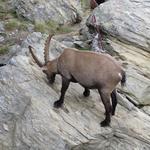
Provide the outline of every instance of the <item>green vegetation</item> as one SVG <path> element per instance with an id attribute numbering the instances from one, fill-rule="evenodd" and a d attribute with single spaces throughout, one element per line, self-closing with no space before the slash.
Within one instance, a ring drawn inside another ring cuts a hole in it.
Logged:
<path id="1" fill-rule="evenodd" d="M 51 20 L 52 21 L 45 22 L 47 23 L 43 22 L 35 22 L 35 31 L 38 31 L 44 33 L 44 32 L 48 33 L 52 32 L 50 33 L 68 33 L 72 31 L 71 28 L 67 27 L 69 26 L 60 25 L 56 22 Z"/>
<path id="2" fill-rule="evenodd" d="M 78 46 L 74 47 L 81 51 L 91 51 L 89 46 L 88 48 L 87 46 L 85 47 L 81 47 Z"/>
<path id="3" fill-rule="evenodd" d="M 0 2 L 4 2 L 8 0 L 0 0 Z"/>
<path id="4" fill-rule="evenodd" d="M 25 30 L 23 31 L 27 30 L 27 27 L 28 21 L 26 21 L 20 18 L 18 18 L 18 15 L 17 15 L 15 10 L 10 8 L 9 9 L 8 2 L 10 1 L 6 0 L 0 0 L 0 21 L 4 21 L 5 23 L 5 27 L 6 31 L 11 31 L 16 29 L 21 30 Z"/>
<path id="5" fill-rule="evenodd" d="M 13 30 L 19 27 L 19 25 L 18 21 L 14 20 L 9 20 L 5 25 L 5 29 L 8 30 Z"/>
<path id="6" fill-rule="evenodd" d="M 35 25 L 35 31 L 37 32 L 38 31 L 44 33 L 46 31 L 46 27 L 45 23 L 36 22 Z"/>
<path id="7" fill-rule="evenodd" d="M 28 24 L 32 22 L 29 21 L 24 19 L 26 18 L 19 17 L 14 9 L 10 9 L 12 8 L 8 6 L 8 4 L 9 0 L 0 0 L 0 20 L 5 22 L 5 26 L 6 32 L 8 31 L 12 31 L 18 29 L 18 30 L 27 31 L 28 27 Z M 35 27 L 35 31 L 41 32 L 44 33 L 50 33 L 48 32 L 55 33 L 68 33 L 72 31 L 71 28 L 72 27 L 61 25 L 60 25 L 55 21 L 50 20 L 46 22 L 35 21 L 35 23 L 33 23 Z"/>
<path id="8" fill-rule="evenodd" d="M 89 51 L 89 49 L 87 48 L 78 47 L 77 49 L 83 51 Z"/>
<path id="9" fill-rule="evenodd" d="M 27 30 L 28 26 L 27 22 L 23 21 L 21 22 L 20 20 L 16 19 L 9 19 L 5 24 L 5 29 L 9 31 L 15 30 L 16 29 L 21 30 L 25 30 L 23 31 Z"/>
<path id="10" fill-rule="evenodd" d="M 47 27 L 55 31 L 56 30 L 60 27 L 59 26 L 57 22 L 50 20 L 47 22 L 46 23 Z"/>
<path id="11" fill-rule="evenodd" d="M 4 4 L 0 2 L 0 19 L 3 19 L 6 15 L 7 11 L 6 13 L 5 5 Z"/>
<path id="12" fill-rule="evenodd" d="M 13 18 L 18 18 L 18 16 L 15 10 L 9 10 L 8 14 L 9 13 Z"/>
<path id="13" fill-rule="evenodd" d="M 9 52 L 9 48 L 8 45 L 4 45 L 6 46 L 1 46 L 0 49 L 0 55 L 5 54 Z"/>
<path id="14" fill-rule="evenodd" d="M 46 24 L 49 30 L 52 30 L 53 32 L 60 33 L 67 33 L 72 31 L 70 27 L 69 29 L 69 26 L 61 25 L 60 26 L 57 22 L 50 20 L 47 22 L 46 23 Z"/>
<path id="15" fill-rule="evenodd" d="M 5 17 L 5 13 L 1 12 L 0 13 L 0 19 L 4 20 L 2 19 Z"/>
<path id="16" fill-rule="evenodd" d="M 25 22 L 20 22 L 19 24 L 19 28 L 17 29 L 25 31 L 28 29 L 28 22 L 24 21 Z"/>
<path id="17" fill-rule="evenodd" d="M 81 4 L 82 8 L 87 9 L 89 9 L 90 8 L 89 1 L 85 0 L 81 0 Z"/>
<path id="18" fill-rule="evenodd" d="M 67 33 L 72 32 L 72 29 L 67 26 L 63 26 L 57 29 L 59 30 L 56 30 L 60 33 Z"/>

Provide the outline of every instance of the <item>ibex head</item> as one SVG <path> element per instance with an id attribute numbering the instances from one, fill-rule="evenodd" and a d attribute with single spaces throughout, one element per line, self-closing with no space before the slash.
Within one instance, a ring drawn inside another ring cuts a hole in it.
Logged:
<path id="1" fill-rule="evenodd" d="M 43 72 L 46 74 L 47 78 L 51 84 L 55 81 L 55 76 L 57 72 L 57 65 L 56 60 L 54 61 L 50 61 L 49 58 L 49 48 L 51 39 L 53 35 L 49 35 L 45 43 L 44 53 L 44 57 L 45 63 L 42 63 L 37 57 L 34 53 L 33 51 L 33 47 L 31 46 L 28 47 L 31 54 L 33 58 L 39 67 L 41 67 Z"/>

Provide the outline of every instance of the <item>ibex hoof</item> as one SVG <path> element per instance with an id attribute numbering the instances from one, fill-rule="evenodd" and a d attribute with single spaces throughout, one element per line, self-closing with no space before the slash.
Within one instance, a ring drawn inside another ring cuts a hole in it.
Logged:
<path id="1" fill-rule="evenodd" d="M 115 114 L 115 112 L 112 112 L 112 116 L 116 115 Z"/>
<path id="2" fill-rule="evenodd" d="M 100 123 L 101 127 L 104 127 L 109 126 L 110 122 L 109 124 L 109 121 L 105 120 Z"/>
<path id="3" fill-rule="evenodd" d="M 88 91 L 84 91 L 83 94 L 86 98 L 87 97 L 90 95 L 90 90 L 86 90 Z"/>
<path id="4" fill-rule="evenodd" d="M 59 100 L 54 102 L 54 106 L 55 108 L 59 108 L 63 105 L 62 101 Z"/>

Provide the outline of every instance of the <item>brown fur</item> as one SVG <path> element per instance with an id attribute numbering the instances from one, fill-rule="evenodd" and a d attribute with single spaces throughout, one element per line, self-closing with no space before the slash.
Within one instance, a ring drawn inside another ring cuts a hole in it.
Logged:
<path id="1" fill-rule="evenodd" d="M 57 58 L 51 61 L 45 62 L 46 63 L 43 67 L 43 71 L 47 76 L 48 80 L 49 78 L 50 83 L 53 83 L 55 79 L 55 74 L 60 74 L 62 77 L 62 82 L 61 95 L 58 101 L 55 102 L 54 105 L 57 108 L 61 107 L 64 101 L 64 99 L 65 93 L 68 87 L 70 82 L 77 82 L 85 88 L 84 95 L 88 97 L 90 93 L 89 89 L 98 89 L 100 95 L 105 108 L 106 113 L 105 111 L 106 116 L 105 120 L 101 122 L 101 126 L 108 126 L 111 120 L 111 114 L 114 114 L 117 103 L 116 94 L 115 89 L 117 84 L 121 81 L 122 85 L 125 81 L 125 73 L 122 68 L 121 66 L 114 58 L 107 54 L 98 54 L 93 52 L 87 51 L 86 52 L 80 51 L 76 49 L 70 48 L 66 48 L 61 55 Z M 50 40 L 52 38 L 48 38 L 49 40 L 47 40 L 45 49 L 45 54 L 48 54 L 49 48 L 48 44 Z M 37 59 L 32 50 L 32 47 L 30 45 L 30 52 L 37 63 Z M 112 104 L 111 106 L 110 100 L 110 96 L 112 99 Z"/>
<path id="2" fill-rule="evenodd" d="M 104 1 L 106 0 L 90 0 L 90 5 L 91 9 L 94 9 L 95 8 L 102 3 L 106 2 Z"/>
<path id="3" fill-rule="evenodd" d="M 96 1 L 94 0 L 90 0 L 90 5 L 91 9 L 93 9 L 97 7 L 98 5 Z"/>

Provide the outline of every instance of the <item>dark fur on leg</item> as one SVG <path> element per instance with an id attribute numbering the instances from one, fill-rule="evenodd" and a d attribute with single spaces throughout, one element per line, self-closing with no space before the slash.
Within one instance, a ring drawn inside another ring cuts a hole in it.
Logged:
<path id="1" fill-rule="evenodd" d="M 106 111 L 105 115 L 105 119 L 100 123 L 102 128 L 103 127 L 109 126 L 109 125 L 111 121 L 111 117 L 112 107 L 110 103 L 110 96 L 107 92 L 106 94 L 105 91 L 103 91 L 99 90 L 100 95 L 105 108 L 105 113 Z"/>
<path id="2" fill-rule="evenodd" d="M 62 78 L 62 82 L 61 95 L 59 99 L 59 100 L 54 102 L 54 106 L 55 108 L 59 108 L 63 105 L 64 99 L 65 94 L 69 86 L 70 82 L 68 79 L 64 78 Z"/>
<path id="3" fill-rule="evenodd" d="M 116 89 L 114 89 L 111 94 L 112 106 L 112 115 L 115 115 L 115 112 L 117 104 L 117 100 Z"/>
<path id="4" fill-rule="evenodd" d="M 96 1 L 98 5 L 105 2 L 105 0 L 96 0 Z"/>

